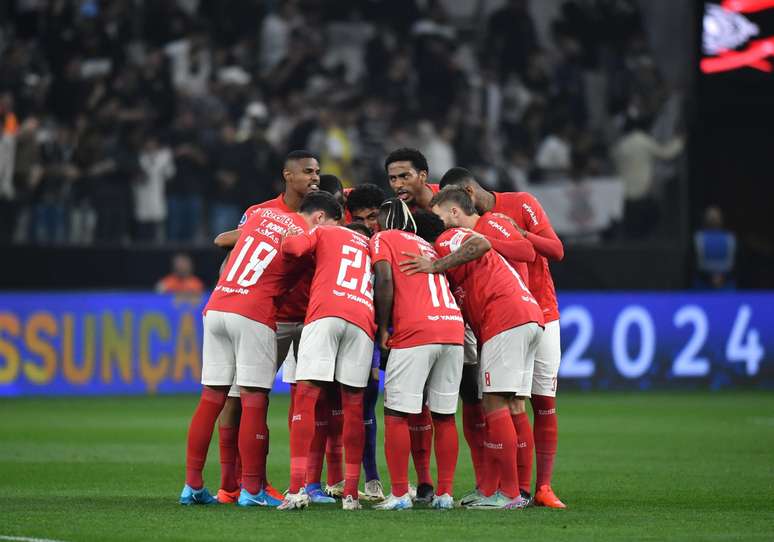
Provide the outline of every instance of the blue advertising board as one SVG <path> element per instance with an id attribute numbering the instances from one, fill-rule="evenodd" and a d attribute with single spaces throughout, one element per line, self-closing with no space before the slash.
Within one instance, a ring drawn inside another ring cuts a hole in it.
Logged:
<path id="1" fill-rule="evenodd" d="M 589 389 L 653 389 L 674 387 L 717 388 L 742 386 L 774 389 L 774 293 L 559 293 L 563 355 L 559 387 Z M 200 389 L 203 297 L 194 299 L 144 293 L 0 293 L 0 396 L 143 394 L 192 392 Z M 277 379 L 274 392 L 287 392 L 287 386 Z"/>

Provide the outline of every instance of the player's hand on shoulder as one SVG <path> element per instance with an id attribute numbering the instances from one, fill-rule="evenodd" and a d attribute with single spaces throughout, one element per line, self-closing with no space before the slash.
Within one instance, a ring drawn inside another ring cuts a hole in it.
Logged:
<path id="1" fill-rule="evenodd" d="M 426 256 L 407 252 L 402 252 L 400 253 L 408 258 L 398 263 L 402 272 L 409 276 L 418 273 L 435 273 L 434 260 Z"/>

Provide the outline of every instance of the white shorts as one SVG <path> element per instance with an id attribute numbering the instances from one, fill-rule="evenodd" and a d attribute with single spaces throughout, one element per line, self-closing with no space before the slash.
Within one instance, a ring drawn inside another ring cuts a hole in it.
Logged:
<path id="1" fill-rule="evenodd" d="M 506 330 L 493 337 L 483 344 L 480 357 L 479 384 L 480 393 L 511 393 L 519 396 L 530 397 L 532 384 L 535 355 L 543 330 L 537 323 L 532 322 Z"/>
<path id="2" fill-rule="evenodd" d="M 202 384 L 214 386 L 231 386 L 234 382 L 239 386 L 271 389 L 276 371 L 276 343 L 275 332 L 266 325 L 237 314 L 210 310 L 203 318 L 203 353 Z"/>
<path id="3" fill-rule="evenodd" d="M 277 367 L 282 366 L 283 376 L 283 382 L 288 383 L 295 383 L 295 378 L 296 358 L 301 332 L 303 328 L 303 322 L 290 323 L 278 322 L 276 334 L 277 352 Z M 240 397 L 239 387 L 235 380 L 228 393 L 228 397 Z M 289 347 L 293 345 L 292 349 Z"/>
<path id="4" fill-rule="evenodd" d="M 552 397 L 556 396 L 558 374 L 561 358 L 560 329 L 560 322 L 557 320 L 546 324 L 535 355 L 534 369 L 532 385 L 532 394 Z"/>
<path id="5" fill-rule="evenodd" d="M 296 360 L 302 332 L 303 328 L 303 322 L 295 322 L 291 323 L 277 322 L 277 345 L 278 363 L 282 363 L 282 381 L 286 383 L 295 384 Z"/>
<path id="6" fill-rule="evenodd" d="M 477 340 L 474 333 L 470 327 L 466 323 L 464 330 L 464 365 L 474 365 L 478 364 L 478 359 Z"/>
<path id="7" fill-rule="evenodd" d="M 390 351 L 385 373 L 385 407 L 400 412 L 415 414 L 421 413 L 423 403 L 423 391 L 427 389 L 427 404 L 431 411 L 441 414 L 452 414 L 456 412 L 463 362 L 464 350 L 462 345 L 432 344 L 399 349 L 394 348 Z"/>
<path id="8" fill-rule="evenodd" d="M 366 332 L 356 325 L 337 317 L 326 317 L 312 322 L 304 326 L 301 336 L 295 376 L 297 381 L 310 381 L 338 382 L 345 385 L 360 388 L 365 388 L 369 380 L 374 344 Z"/>

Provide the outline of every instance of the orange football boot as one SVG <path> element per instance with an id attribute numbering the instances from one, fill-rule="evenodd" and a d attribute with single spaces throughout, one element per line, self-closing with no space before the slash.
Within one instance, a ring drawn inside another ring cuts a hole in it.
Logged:
<path id="1" fill-rule="evenodd" d="M 264 485 L 263 490 L 270 496 L 280 501 L 284 500 L 284 495 L 275 488 L 267 481 L 266 481 Z"/>
<path id="2" fill-rule="evenodd" d="M 556 509 L 565 509 L 566 505 L 557 497 L 549 485 L 542 485 L 535 494 L 534 503 L 537 506 L 543 506 Z"/>
<path id="3" fill-rule="evenodd" d="M 219 503 L 226 504 L 230 504 L 236 502 L 240 494 L 240 490 L 239 488 L 233 491 L 227 491 L 223 489 L 218 490 L 216 498 Z"/>

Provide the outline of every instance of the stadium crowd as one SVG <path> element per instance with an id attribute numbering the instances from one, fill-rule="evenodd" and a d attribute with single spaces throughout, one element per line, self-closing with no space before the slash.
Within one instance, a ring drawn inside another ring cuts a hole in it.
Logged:
<path id="1" fill-rule="evenodd" d="M 203 243 L 234 225 L 247 203 L 266 200 L 281 191 L 281 159 L 290 149 L 307 148 L 319 154 L 323 172 L 339 176 L 347 187 L 366 182 L 387 185 L 381 163 L 388 150 L 409 145 L 426 153 L 434 180 L 455 164 L 466 165 L 491 188 L 518 190 L 555 179 L 580 182 L 587 176 L 616 174 L 625 184 L 627 215 L 636 219 L 629 234 L 643 237 L 657 220 L 651 158 L 675 156 L 681 149 L 679 139 L 662 148 L 646 133 L 670 95 L 651 58 L 634 1 L 566 1 L 541 33 L 528 0 L 457 2 L 449 0 L 286 0 L 224 0 L 216 2 L 193 0 L 14 0 L 0 6 L 0 241 L 23 243 Z"/>

